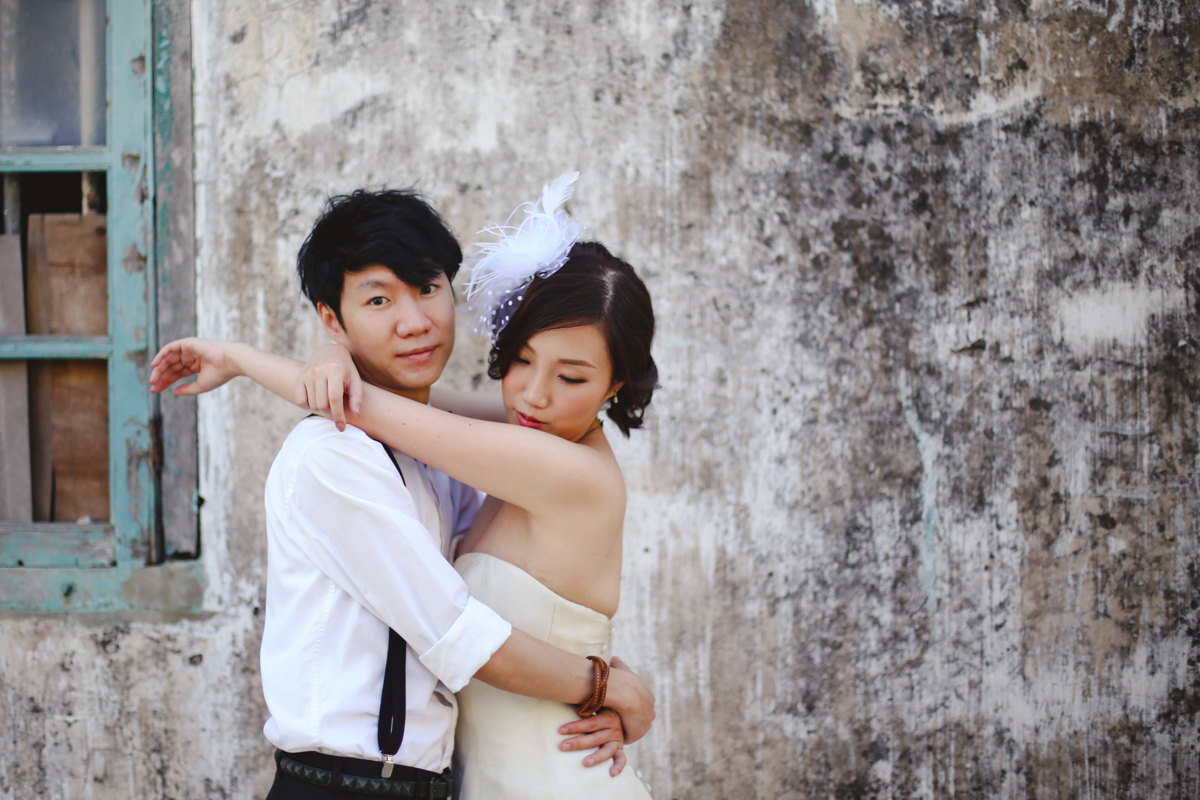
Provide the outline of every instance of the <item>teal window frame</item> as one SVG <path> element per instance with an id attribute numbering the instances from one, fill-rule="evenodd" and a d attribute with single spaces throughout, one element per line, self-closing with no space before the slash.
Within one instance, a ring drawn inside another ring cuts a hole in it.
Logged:
<path id="1" fill-rule="evenodd" d="M 104 147 L 0 149 L 0 173 L 51 172 L 104 172 L 107 176 L 107 264 L 109 332 L 105 337 L 27 336 L 0 337 L 0 359 L 96 358 L 108 361 L 110 522 L 85 525 L 56 523 L 0 524 L 0 610 L 14 612 L 114 612 L 140 610 L 190 614 L 201 612 L 205 576 L 198 561 L 164 561 L 160 509 L 162 438 L 159 399 L 150 393 L 147 382 L 150 361 L 158 346 L 155 191 L 161 175 L 155 168 L 156 87 L 160 114 L 170 115 L 170 93 L 162 94 L 163 66 L 169 59 L 170 37 L 153 40 L 155 3 L 150 0 L 107 0 L 107 143 Z"/>

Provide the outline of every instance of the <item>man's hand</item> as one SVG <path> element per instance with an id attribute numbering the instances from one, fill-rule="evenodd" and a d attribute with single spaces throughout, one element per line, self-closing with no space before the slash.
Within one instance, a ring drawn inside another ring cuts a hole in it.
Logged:
<path id="1" fill-rule="evenodd" d="M 304 366 L 303 373 L 296 379 L 294 403 L 331 418 L 335 423 L 339 431 L 344 431 L 346 426 L 344 399 L 348 396 L 353 414 L 361 414 L 363 386 L 359 373 L 348 350 L 338 343 L 320 347 Z"/>
<path id="2" fill-rule="evenodd" d="M 149 380 L 152 392 L 159 393 L 180 380 L 195 375 L 196 381 L 177 386 L 172 393 L 176 396 L 195 396 L 215 389 L 242 374 L 230 352 L 238 346 L 232 343 L 194 338 L 186 338 L 171 342 L 162 348 L 151 363 L 152 371 Z"/>
<path id="3" fill-rule="evenodd" d="M 597 751 L 587 756 L 584 760 L 585 767 L 595 766 L 611 759 L 613 763 L 609 771 L 611 776 L 615 777 L 623 771 L 627 762 L 623 747 L 625 736 L 620 716 L 612 709 L 604 708 L 598 714 L 562 725 L 559 729 L 559 733 L 565 735 L 574 735 L 560 744 L 560 750 L 582 750 L 598 747 Z"/>
<path id="4" fill-rule="evenodd" d="M 649 730 L 656 715 L 654 709 L 655 697 L 643 681 L 619 658 L 613 657 L 611 661 L 611 667 L 606 698 L 606 705 L 620 715 L 624 728 L 626 744 L 632 743 L 643 737 Z"/>

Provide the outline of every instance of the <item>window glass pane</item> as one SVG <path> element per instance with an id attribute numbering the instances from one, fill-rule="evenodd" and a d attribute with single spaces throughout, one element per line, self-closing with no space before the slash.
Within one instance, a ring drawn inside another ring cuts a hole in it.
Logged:
<path id="1" fill-rule="evenodd" d="M 0 0 L 0 147 L 79 146 L 100 146 L 106 143 L 105 39 L 106 9 L 104 0 Z"/>

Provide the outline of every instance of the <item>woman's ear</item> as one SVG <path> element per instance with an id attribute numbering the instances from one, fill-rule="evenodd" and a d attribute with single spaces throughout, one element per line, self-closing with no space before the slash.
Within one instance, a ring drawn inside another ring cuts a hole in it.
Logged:
<path id="1" fill-rule="evenodd" d="M 612 385 L 608 394 L 605 399 L 608 400 L 614 399 L 616 395 L 619 391 L 624 385 L 624 381 L 615 381 Z"/>
<path id="2" fill-rule="evenodd" d="M 320 302 L 317 307 L 318 314 L 327 333 L 334 342 L 347 346 L 347 338 L 343 326 L 336 313 L 327 304 Z"/>

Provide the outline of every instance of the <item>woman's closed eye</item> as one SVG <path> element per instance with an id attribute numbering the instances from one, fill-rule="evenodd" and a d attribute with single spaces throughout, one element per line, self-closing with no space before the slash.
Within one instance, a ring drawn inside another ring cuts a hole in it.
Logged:
<path id="1" fill-rule="evenodd" d="M 587 378 L 579 378 L 564 376 L 559 376 L 562 381 L 569 384 L 582 384 L 587 382 Z"/>

